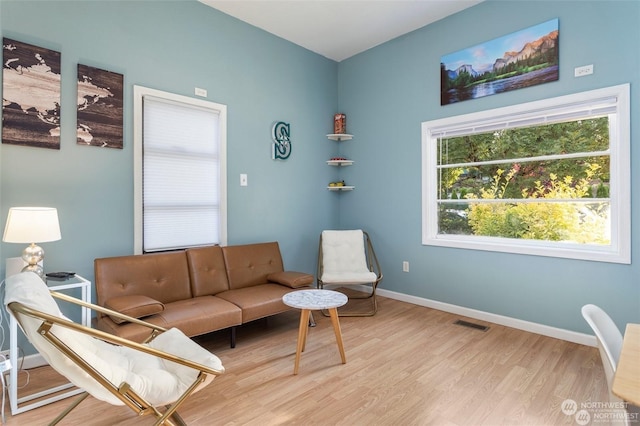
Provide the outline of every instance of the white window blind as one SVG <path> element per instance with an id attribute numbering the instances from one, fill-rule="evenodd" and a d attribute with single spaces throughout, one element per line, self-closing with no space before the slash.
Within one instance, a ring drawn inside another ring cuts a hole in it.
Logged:
<path id="1" fill-rule="evenodd" d="M 221 190 L 220 143 L 220 112 L 211 109 L 146 95 L 143 99 L 143 157 L 142 164 L 143 182 L 142 187 L 143 209 L 143 252 L 166 250 L 221 243 Z"/>
<path id="2" fill-rule="evenodd" d="M 501 130 L 556 123 L 569 121 L 585 117 L 591 117 L 604 116 L 616 113 L 618 108 L 618 100 L 616 96 L 608 96 L 598 99 L 589 99 L 572 103 L 564 104 L 549 108 L 528 110 L 514 113 L 510 111 L 503 115 L 499 115 L 489 118 L 483 117 L 476 120 L 464 121 L 450 125 L 430 128 L 431 137 L 438 138 L 448 138 L 465 135 L 471 135 Z"/>

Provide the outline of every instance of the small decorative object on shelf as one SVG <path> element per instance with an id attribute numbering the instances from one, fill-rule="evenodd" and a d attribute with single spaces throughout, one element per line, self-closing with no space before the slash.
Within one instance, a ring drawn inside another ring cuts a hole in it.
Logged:
<path id="1" fill-rule="evenodd" d="M 329 160 L 327 160 L 327 164 L 333 166 L 349 166 L 353 164 L 355 162 L 352 160 L 350 160 L 344 157 L 333 157 Z"/>
<path id="2" fill-rule="evenodd" d="M 344 180 L 341 181 L 333 182 L 328 183 L 327 189 L 335 191 L 345 191 L 354 189 L 354 186 L 352 186 L 346 185 Z"/>
<path id="3" fill-rule="evenodd" d="M 346 132 L 346 114 L 342 113 L 338 113 L 334 115 L 334 134 L 345 134 Z"/>

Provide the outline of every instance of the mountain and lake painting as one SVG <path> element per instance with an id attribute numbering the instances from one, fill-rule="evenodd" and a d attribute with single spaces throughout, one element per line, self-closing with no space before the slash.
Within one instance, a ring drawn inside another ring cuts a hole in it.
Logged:
<path id="1" fill-rule="evenodd" d="M 446 55 L 441 58 L 441 105 L 445 105 L 554 81 L 559 80 L 559 42 L 558 19 L 554 19 L 460 51 Z"/>

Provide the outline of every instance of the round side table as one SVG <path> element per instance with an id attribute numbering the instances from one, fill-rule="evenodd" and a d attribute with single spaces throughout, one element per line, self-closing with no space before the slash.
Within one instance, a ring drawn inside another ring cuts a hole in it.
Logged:
<path id="1" fill-rule="evenodd" d="M 318 289 L 311 289 L 309 290 L 301 290 L 285 294 L 282 299 L 286 305 L 294 308 L 301 309 L 301 313 L 294 370 L 294 375 L 298 375 L 300 356 L 305 347 L 310 313 L 311 310 L 328 310 L 332 322 L 337 343 L 341 357 L 342 363 L 346 364 L 346 359 L 337 310 L 337 308 L 346 304 L 348 300 L 347 296 L 337 291 Z"/>

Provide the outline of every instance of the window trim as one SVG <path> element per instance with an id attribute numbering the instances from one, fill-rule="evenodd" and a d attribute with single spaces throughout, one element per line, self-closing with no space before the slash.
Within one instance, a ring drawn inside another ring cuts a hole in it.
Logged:
<path id="1" fill-rule="evenodd" d="M 133 156 L 134 188 L 134 254 L 143 254 L 143 248 L 143 129 L 143 100 L 145 96 L 149 96 L 202 108 L 214 110 L 219 114 L 219 128 L 220 186 L 220 245 L 227 245 L 227 156 L 226 152 L 227 138 L 227 109 L 226 105 L 213 102 L 140 86 L 134 84 L 134 121 Z"/>
<path id="2" fill-rule="evenodd" d="M 627 264 L 631 263 L 630 146 L 630 96 L 629 83 L 615 86 L 468 114 L 427 121 L 421 123 L 422 165 L 422 244 L 425 245 L 566 258 Z M 610 129 L 612 136 L 610 144 L 611 181 L 611 245 L 606 247 L 542 241 L 522 240 L 496 237 L 438 234 L 437 183 L 437 135 L 448 128 L 474 127 L 506 119 L 513 116 L 524 116 L 528 114 L 569 105 L 590 102 L 612 97 L 616 99 L 616 120 L 612 121 Z"/>

